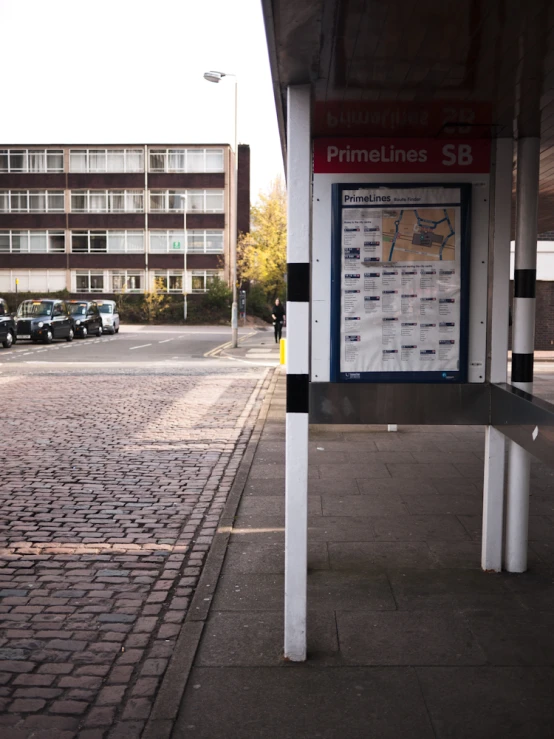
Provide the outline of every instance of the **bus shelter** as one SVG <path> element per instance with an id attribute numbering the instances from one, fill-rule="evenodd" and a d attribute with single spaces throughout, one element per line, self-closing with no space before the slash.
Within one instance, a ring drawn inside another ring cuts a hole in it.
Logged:
<path id="1" fill-rule="evenodd" d="M 285 587 L 285 657 L 297 662 L 306 659 L 308 424 L 478 424 L 486 427 L 483 503 L 482 569 L 523 573 L 527 567 L 530 454 L 554 464 L 554 407 L 532 395 L 537 234 L 554 229 L 554 4 L 543 0 L 478 2 L 337 0 L 262 0 L 277 113 L 286 167 L 288 195 L 288 306 Z M 515 238 L 514 310 L 510 313 L 510 239 Z M 510 378 L 507 369 L 510 337 L 512 353 Z"/>

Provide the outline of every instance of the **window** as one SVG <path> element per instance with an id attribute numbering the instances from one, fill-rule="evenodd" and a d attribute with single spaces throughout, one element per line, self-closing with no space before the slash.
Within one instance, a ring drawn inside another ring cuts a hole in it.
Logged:
<path id="1" fill-rule="evenodd" d="M 143 289 L 143 273 L 139 271 L 118 271 L 111 274 L 112 284 L 112 290 L 114 293 L 129 292 L 141 292 Z"/>
<path id="2" fill-rule="evenodd" d="M 36 149 L 0 149 L 0 172 L 23 173 L 58 172 L 64 172 L 64 163 L 63 150 Z"/>
<path id="3" fill-rule="evenodd" d="M 71 249 L 73 253 L 139 253 L 144 252 L 144 231 L 114 231 L 76 230 L 72 232 L 72 244 Z"/>
<path id="4" fill-rule="evenodd" d="M 220 148 L 208 149 L 161 149 L 150 149 L 149 158 L 150 172 L 182 172 L 191 173 L 224 172 L 224 150 Z"/>
<path id="5" fill-rule="evenodd" d="M 170 270 L 168 271 L 155 271 L 153 280 L 155 292 L 172 292 L 183 293 L 183 271 L 178 271 Z"/>
<path id="6" fill-rule="evenodd" d="M 224 249 L 223 230 L 187 230 L 187 253 L 223 254 Z M 184 230 L 150 230 L 150 253 L 184 253 L 185 245 Z"/>
<path id="7" fill-rule="evenodd" d="M 4 270 L 0 269 L 0 292 L 11 292 L 15 291 L 15 280 L 19 280 L 18 289 L 21 293 L 29 291 L 40 293 L 47 293 L 51 291 L 58 291 L 66 288 L 66 275 L 65 270 L 53 270 L 23 269 Z"/>
<path id="8" fill-rule="evenodd" d="M 13 190 L 0 192 L 0 212 L 9 213 L 24 213 L 33 212 L 38 213 L 59 212 L 63 213 L 65 209 L 64 198 L 64 191 Z"/>
<path id="9" fill-rule="evenodd" d="M 224 250 L 223 239 L 223 230 L 190 230 L 188 233 L 188 253 L 222 254 Z"/>
<path id="10" fill-rule="evenodd" d="M 76 271 L 76 291 L 88 293 L 93 292 L 103 292 L 104 288 L 104 276 L 103 272 L 89 271 Z"/>
<path id="11" fill-rule="evenodd" d="M 224 194 L 223 190 L 165 190 L 163 191 L 150 191 L 150 208 L 151 212 L 183 212 L 183 204 L 184 196 L 186 196 L 187 210 L 188 213 L 197 212 L 213 212 L 224 213 Z"/>
<path id="12" fill-rule="evenodd" d="M 63 231 L 53 231 L 8 230 L 0 232 L 0 253 L 61 253 L 65 252 L 65 236 Z"/>
<path id="13" fill-rule="evenodd" d="M 104 191 L 74 190 L 71 194 L 71 208 L 72 212 L 101 213 L 107 212 L 112 213 L 135 212 L 143 212 L 144 194 L 142 190 L 132 191 L 112 191 L 108 190 Z"/>
<path id="14" fill-rule="evenodd" d="M 202 271 L 192 271 L 192 293 L 206 292 L 210 284 L 218 277 L 220 277 L 220 272 L 213 270 L 206 270 Z"/>
<path id="15" fill-rule="evenodd" d="M 70 172 L 85 172 L 96 173 L 100 172 L 121 173 L 144 172 L 144 151 L 140 149 L 76 149 L 70 151 Z"/>

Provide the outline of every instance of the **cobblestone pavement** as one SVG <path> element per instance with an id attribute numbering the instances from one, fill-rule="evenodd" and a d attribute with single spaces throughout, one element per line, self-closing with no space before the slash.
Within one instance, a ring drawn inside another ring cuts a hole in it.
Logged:
<path id="1" fill-rule="evenodd" d="M 251 430 L 267 370 L 231 367 L 211 372 L 123 373 L 34 371 L 26 375 L 0 375 L 3 402 L 0 447 L 3 461 L 0 502 L 0 736 L 8 738 L 105 739 L 140 737 L 170 656 Z"/>

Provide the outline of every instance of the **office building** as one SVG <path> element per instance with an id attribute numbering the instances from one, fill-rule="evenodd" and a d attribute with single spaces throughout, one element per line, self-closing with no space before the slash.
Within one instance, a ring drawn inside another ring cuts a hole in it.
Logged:
<path id="1" fill-rule="evenodd" d="M 65 289 L 79 295 L 138 293 L 153 290 L 170 293 L 198 293 L 204 292 L 216 276 L 230 283 L 230 255 L 232 227 L 246 232 L 249 227 L 249 146 L 239 145 L 237 227 L 234 215 L 234 179 L 235 155 L 229 145 L 158 144 L 154 145 L 8 145 L 0 146 L 0 293 L 28 291 L 46 293 Z"/>

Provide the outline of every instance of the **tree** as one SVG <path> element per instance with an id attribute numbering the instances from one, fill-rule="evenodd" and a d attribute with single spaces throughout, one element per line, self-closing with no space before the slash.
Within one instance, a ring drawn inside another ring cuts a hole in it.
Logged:
<path id="1" fill-rule="evenodd" d="M 268 193 L 260 193 L 258 204 L 251 208 L 251 219 L 252 229 L 250 233 L 241 235 L 238 246 L 237 268 L 240 282 L 249 281 L 262 286 L 269 301 L 273 302 L 276 297 L 284 297 L 285 289 L 287 229 L 286 216 L 286 191 L 282 178 L 278 178 L 271 183 Z"/>

